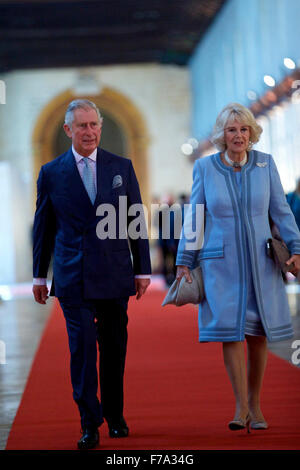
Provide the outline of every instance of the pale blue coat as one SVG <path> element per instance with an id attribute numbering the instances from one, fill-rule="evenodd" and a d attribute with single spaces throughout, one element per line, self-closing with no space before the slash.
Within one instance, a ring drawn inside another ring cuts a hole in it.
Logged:
<path id="1" fill-rule="evenodd" d="M 191 203 L 194 210 L 196 204 L 205 204 L 205 226 L 203 247 L 199 250 L 186 250 L 187 240 L 183 234 L 179 244 L 176 263 L 191 268 L 201 264 L 205 290 L 205 298 L 199 307 L 199 325 L 200 341 L 242 341 L 245 336 L 245 321 L 247 302 L 247 274 L 246 261 L 247 239 L 249 247 L 253 280 L 260 317 L 267 337 L 270 342 L 285 340 L 293 336 L 289 307 L 282 276 L 274 261 L 267 256 L 266 247 L 267 239 L 271 237 L 269 222 L 269 212 L 292 254 L 300 253 L 300 234 L 285 196 L 277 169 L 272 156 L 252 149 L 249 153 L 248 163 L 241 170 L 242 196 L 240 200 L 239 190 L 232 167 L 225 166 L 222 162 L 219 153 L 196 160 L 194 165 Z"/>

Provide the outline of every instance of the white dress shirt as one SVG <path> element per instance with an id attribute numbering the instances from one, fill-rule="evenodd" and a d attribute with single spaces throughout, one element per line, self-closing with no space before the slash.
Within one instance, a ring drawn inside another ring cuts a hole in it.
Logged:
<path id="1" fill-rule="evenodd" d="M 87 158 L 88 164 L 91 170 L 92 170 L 94 183 L 96 190 L 96 194 L 97 192 L 97 177 L 96 168 L 97 152 L 97 148 L 87 157 L 82 156 L 77 152 L 76 151 L 72 145 L 72 151 L 75 158 L 76 164 L 81 178 L 83 178 L 83 170 L 85 166 L 84 163 L 84 159 Z"/>

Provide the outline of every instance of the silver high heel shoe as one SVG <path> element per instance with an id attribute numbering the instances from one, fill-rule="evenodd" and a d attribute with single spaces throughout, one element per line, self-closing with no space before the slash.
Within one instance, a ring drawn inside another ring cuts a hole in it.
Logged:
<path id="1" fill-rule="evenodd" d="M 251 429 L 258 430 L 264 430 L 268 429 L 268 423 L 265 421 L 251 421 L 250 424 Z"/>
<path id="2" fill-rule="evenodd" d="M 228 426 L 230 430 L 239 430 L 247 428 L 247 432 L 250 433 L 250 415 L 248 414 L 246 418 L 246 419 L 239 418 L 239 419 L 229 422 Z"/>

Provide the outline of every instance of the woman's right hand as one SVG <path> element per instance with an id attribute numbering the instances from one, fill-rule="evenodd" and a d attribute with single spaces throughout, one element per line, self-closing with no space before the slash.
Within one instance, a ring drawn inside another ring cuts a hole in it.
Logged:
<path id="1" fill-rule="evenodd" d="M 190 275 L 190 271 L 188 267 L 187 266 L 179 265 L 177 266 L 176 279 L 178 281 L 180 281 L 183 276 L 185 276 L 186 281 L 190 283 L 192 282 L 191 276 Z"/>

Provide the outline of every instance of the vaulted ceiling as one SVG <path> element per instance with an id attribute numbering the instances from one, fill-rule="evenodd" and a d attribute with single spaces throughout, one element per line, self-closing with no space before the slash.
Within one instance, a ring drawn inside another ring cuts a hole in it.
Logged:
<path id="1" fill-rule="evenodd" d="M 85 66 L 124 63 L 153 62 L 185 65 L 194 49 L 222 7 L 226 0 L 80 0 L 56 0 L 6 1 L 0 0 L 0 73 L 18 69 L 72 66 Z"/>

